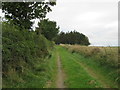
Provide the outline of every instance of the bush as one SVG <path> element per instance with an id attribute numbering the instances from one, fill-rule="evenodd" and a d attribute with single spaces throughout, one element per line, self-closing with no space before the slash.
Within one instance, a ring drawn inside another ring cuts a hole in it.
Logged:
<path id="1" fill-rule="evenodd" d="M 35 65 L 39 63 L 37 62 L 42 62 L 39 64 L 42 64 L 44 58 L 49 55 L 49 49 L 54 46 L 53 45 L 52 42 L 48 41 L 45 37 L 41 35 L 37 35 L 34 31 L 23 30 L 19 30 L 19 26 L 18 28 L 17 26 L 4 22 L 2 24 L 3 30 L 2 28 L 3 32 L 2 31 L 3 35 L 2 40 L 3 45 L 2 54 L 3 71 L 3 79 L 5 78 L 9 78 L 11 77 L 10 73 L 12 72 L 21 74 L 25 72 L 24 71 L 23 69 L 35 69 Z M 39 70 L 41 70 L 45 67 L 41 67 L 41 69 Z M 13 80 L 15 79 L 10 79 Z"/>

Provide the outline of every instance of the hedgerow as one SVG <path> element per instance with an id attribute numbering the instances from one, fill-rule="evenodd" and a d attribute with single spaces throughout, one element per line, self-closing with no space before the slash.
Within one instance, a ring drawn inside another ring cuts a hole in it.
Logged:
<path id="1" fill-rule="evenodd" d="M 41 64 L 42 65 L 44 61 L 44 60 L 50 53 L 49 54 L 50 49 L 54 46 L 53 43 L 53 42 L 47 40 L 44 36 L 40 35 L 37 35 L 36 32 L 27 30 L 19 30 L 19 27 L 15 26 L 15 25 L 4 22 L 2 24 L 3 29 L 2 27 L 2 64 L 3 80 L 3 87 L 7 87 L 8 86 L 4 84 L 6 83 L 8 83 L 4 80 L 9 80 L 15 84 L 17 82 L 19 82 L 19 78 L 18 77 L 15 81 L 15 77 L 20 76 L 23 74 L 24 74 L 24 79 L 25 75 L 27 69 L 29 72 L 33 70 L 33 71 L 39 68 L 36 68 L 36 66 Z M 39 67 L 40 70 L 44 70 L 45 67 Z M 14 75 L 18 75 L 14 77 L 10 74 L 14 72 Z M 12 87 L 17 87 L 13 85 Z M 21 76 L 20 78 L 22 78 Z M 5 83 L 4 82 L 5 81 Z"/>

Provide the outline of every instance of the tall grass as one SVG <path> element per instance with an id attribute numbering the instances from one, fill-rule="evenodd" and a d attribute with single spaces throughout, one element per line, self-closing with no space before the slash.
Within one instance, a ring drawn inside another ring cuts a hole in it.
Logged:
<path id="1" fill-rule="evenodd" d="M 115 77 L 113 77 L 115 82 L 116 82 L 120 83 L 120 76 L 119 78 L 120 74 L 120 69 L 118 67 L 119 63 L 118 60 L 120 53 L 120 49 L 117 48 L 119 47 L 102 47 L 88 46 L 72 45 L 66 45 L 62 44 L 62 46 L 66 48 L 72 53 L 78 53 L 86 58 L 90 58 L 91 59 L 101 66 L 102 67 L 106 67 L 106 70 L 111 69 L 109 70 L 113 70 L 112 73 Z"/>
<path id="2" fill-rule="evenodd" d="M 71 53 L 77 52 L 83 55 L 85 55 L 83 56 L 90 58 L 88 57 L 92 57 L 102 65 L 102 64 L 106 64 L 112 67 L 114 67 L 118 68 L 118 63 L 119 65 L 118 60 L 118 48 L 116 47 L 101 47 L 89 46 L 91 47 L 76 45 L 62 45 L 65 47 L 70 51 L 73 52 Z"/>

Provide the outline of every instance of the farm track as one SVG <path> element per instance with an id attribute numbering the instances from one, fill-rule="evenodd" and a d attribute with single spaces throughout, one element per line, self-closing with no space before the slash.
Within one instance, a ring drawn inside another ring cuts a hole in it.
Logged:
<path id="1" fill-rule="evenodd" d="M 105 80 L 103 80 L 104 77 L 103 76 L 99 74 L 99 75 L 92 69 L 84 63 L 80 62 L 76 60 L 75 60 L 73 56 L 70 57 L 73 59 L 74 63 L 75 62 L 81 66 L 83 69 L 84 67 L 84 69 L 90 76 L 95 78 L 97 81 L 101 83 L 104 88 L 111 88 L 110 85 L 107 84 Z M 102 81 L 101 79 L 102 77 Z M 79 58 L 78 57 L 78 59 L 79 59 Z"/>
<path id="2" fill-rule="evenodd" d="M 68 78 L 69 74 L 67 74 L 68 70 L 66 68 L 65 70 L 64 66 L 69 64 L 69 63 L 64 65 L 64 62 L 63 61 L 69 62 L 70 59 L 74 64 L 75 65 L 84 69 L 83 70 L 84 71 L 85 71 L 87 75 L 93 78 L 94 79 L 90 81 L 93 82 L 91 81 L 95 81 L 96 84 L 97 82 L 101 85 L 96 86 L 95 84 L 94 88 L 99 88 L 99 87 L 103 88 L 101 87 L 106 88 L 112 88 L 111 84 L 109 83 L 111 82 L 107 82 L 105 77 L 100 73 L 99 73 L 84 62 L 80 61 L 80 60 L 79 56 L 77 56 L 73 54 L 72 54 L 68 51 L 64 49 L 63 50 L 62 52 L 62 48 L 57 47 L 56 50 L 57 54 L 56 52 L 57 60 L 56 58 L 57 64 L 56 62 L 57 68 L 57 69 L 55 81 L 55 87 L 58 88 L 64 88 L 68 87 L 69 88 L 68 84 L 69 82 L 65 83 Z M 83 83 L 81 82 L 77 82 L 80 80 L 76 81 L 78 80 L 74 81 L 76 80 L 72 81 L 74 80 L 72 79 L 73 80 L 69 79 L 71 83 L 72 82 L 77 83 Z M 80 75 L 79 73 L 78 75 L 79 71 L 78 69 L 78 73 L 77 71 L 76 74 L 78 76 Z M 70 68 L 72 68 L 72 65 L 69 65 Z M 83 85 L 85 85 L 84 88 L 88 88 L 86 87 L 85 87 L 87 83 L 85 84 Z M 86 81 L 88 78 L 89 77 L 86 77 Z M 78 78 L 82 78 L 84 77 L 80 77 Z M 77 87 L 72 87 L 75 88 Z M 64 55 L 64 59 L 63 57 Z M 74 68 L 73 70 L 75 70 Z M 81 71 L 82 69 L 80 69 Z M 67 72 L 65 71 L 67 70 Z M 80 73 L 82 74 L 84 73 Z"/>
<path id="3" fill-rule="evenodd" d="M 64 81 L 64 76 L 65 74 L 63 72 L 60 58 L 59 53 L 58 55 L 57 64 L 58 68 L 58 72 L 57 76 L 56 85 L 57 88 L 65 88 Z"/>

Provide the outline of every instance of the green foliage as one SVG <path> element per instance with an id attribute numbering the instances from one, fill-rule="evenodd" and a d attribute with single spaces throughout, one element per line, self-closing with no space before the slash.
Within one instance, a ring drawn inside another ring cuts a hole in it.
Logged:
<path id="1" fill-rule="evenodd" d="M 58 70 L 56 69 L 58 69 L 57 64 L 58 55 L 56 54 L 58 54 L 56 48 L 54 48 L 51 53 L 51 58 L 50 56 L 48 64 L 47 67 L 48 65 L 48 70 L 47 74 L 49 75 L 49 80 L 46 85 L 45 88 L 58 88 L 56 86 L 56 82 Z"/>
<path id="2" fill-rule="evenodd" d="M 45 60 L 46 57 L 49 56 L 49 51 L 53 46 L 54 44 L 46 39 L 45 37 L 41 35 L 37 35 L 35 32 L 26 30 L 19 30 L 19 27 L 14 26 L 14 25 L 3 22 L 2 27 L 3 25 L 3 34 L 2 41 L 3 45 L 2 54 L 3 76 L 3 86 L 6 87 L 30 87 L 28 84 L 29 84 L 29 79 L 28 77 L 32 77 L 33 81 L 41 80 L 42 81 L 40 87 L 43 87 L 44 83 L 45 85 L 46 80 L 44 80 L 43 76 L 47 77 L 45 73 L 44 75 L 39 78 L 36 77 L 42 75 L 42 73 L 40 72 L 46 71 L 45 67 L 47 66 Z M 40 73 L 36 75 L 32 74 L 34 73 L 33 71 L 37 72 Z M 19 86 L 22 82 L 24 86 Z M 34 83 L 31 87 L 36 87 L 35 86 L 35 85 Z M 26 86 L 25 85 L 25 83 L 28 83 Z M 8 79 L 8 84 L 7 82 Z M 39 86 L 38 83 L 37 85 Z M 39 69 L 39 72 L 38 71 Z"/>
<path id="3" fill-rule="evenodd" d="M 8 20 L 13 22 L 14 24 L 18 26 L 22 29 L 24 28 L 27 29 L 31 29 L 31 27 L 33 23 L 31 20 L 34 19 L 38 18 L 41 19 L 45 18 L 45 17 L 47 13 L 48 12 L 52 11 L 50 7 L 51 6 L 53 6 L 57 3 L 53 2 L 47 2 L 44 1 L 40 2 L 2 2 L 2 9 L 5 14 L 5 16 Z"/>
<path id="4" fill-rule="evenodd" d="M 42 20 L 38 25 L 39 25 L 39 29 L 38 27 L 36 33 L 37 31 L 40 35 L 40 33 L 44 35 L 48 40 L 53 40 L 57 35 L 59 31 L 59 26 L 58 28 L 56 22 L 52 21 L 47 20 L 49 19 L 44 19 L 46 20 Z"/>
<path id="5" fill-rule="evenodd" d="M 74 31 L 70 31 L 72 32 L 66 32 L 68 33 L 61 32 L 55 40 L 56 44 L 61 44 L 59 43 L 64 44 L 75 44 L 86 45 L 90 45 L 88 38 L 88 37 L 81 33 Z"/>

